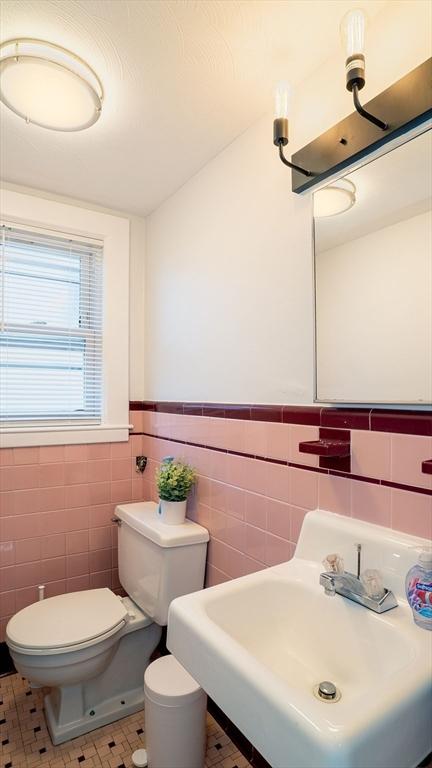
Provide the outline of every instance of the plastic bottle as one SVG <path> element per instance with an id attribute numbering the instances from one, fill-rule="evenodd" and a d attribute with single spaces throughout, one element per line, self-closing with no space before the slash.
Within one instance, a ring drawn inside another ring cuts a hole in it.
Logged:
<path id="1" fill-rule="evenodd" d="M 418 557 L 418 562 L 408 572 L 406 578 L 406 593 L 408 602 L 413 612 L 413 618 L 415 623 L 419 626 L 425 629 L 432 630 L 432 550 L 423 550 Z"/>

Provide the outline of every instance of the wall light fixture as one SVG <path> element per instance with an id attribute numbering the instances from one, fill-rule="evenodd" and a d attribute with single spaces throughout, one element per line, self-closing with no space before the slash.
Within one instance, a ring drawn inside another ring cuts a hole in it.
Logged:
<path id="1" fill-rule="evenodd" d="M 285 81 L 281 81 L 276 87 L 275 96 L 275 115 L 273 125 L 273 142 L 279 149 L 279 156 L 281 161 L 287 166 L 297 171 L 305 176 L 310 177 L 315 174 L 294 164 L 285 157 L 283 148 L 288 144 L 289 138 L 289 117 L 291 96 L 290 87 Z"/>
<path id="2" fill-rule="evenodd" d="M 293 171 L 294 191 L 301 191 L 310 187 L 319 182 L 323 175 L 323 164 L 328 162 L 331 156 L 343 156 L 341 149 L 350 145 L 345 154 L 352 153 L 353 141 L 351 132 L 351 140 L 346 137 L 344 130 L 337 136 L 331 136 L 331 148 L 327 143 L 316 141 L 296 153 L 297 157 L 302 154 L 300 164 L 287 159 L 284 153 L 284 147 L 288 144 L 289 132 L 289 107 L 290 97 L 289 88 L 286 83 L 279 83 L 276 90 L 275 111 L 273 126 L 273 142 L 278 147 L 280 160 Z M 347 90 L 352 93 L 354 105 L 358 115 L 373 124 L 388 136 L 398 127 L 390 114 L 391 124 L 383 121 L 361 105 L 358 92 L 365 86 L 365 47 L 366 15 L 361 8 L 349 10 L 341 20 L 340 31 L 345 53 L 346 85 Z M 370 132 L 356 128 L 356 138 L 355 143 L 361 145 L 365 139 L 370 143 Z M 311 156 L 308 148 L 319 144 L 319 157 Z M 304 161 L 305 150 L 309 152 L 305 163 Z M 344 121 L 348 124 L 351 116 Z M 338 153 L 335 138 L 339 146 Z M 352 115 L 357 119 L 356 112 Z M 307 176 L 309 180 L 301 179 Z M 344 126 L 343 120 L 339 125 Z M 331 134 L 332 128 L 326 135 Z"/>
<path id="3" fill-rule="evenodd" d="M 363 108 L 360 102 L 358 92 L 365 86 L 365 57 L 364 53 L 365 45 L 366 16 L 363 10 L 359 9 L 351 9 L 343 18 L 340 26 L 340 30 L 342 41 L 346 56 L 345 69 L 346 67 L 346 87 L 353 95 L 354 106 L 359 114 L 364 118 L 368 120 L 384 131 L 388 130 L 388 124 L 371 114 Z"/>

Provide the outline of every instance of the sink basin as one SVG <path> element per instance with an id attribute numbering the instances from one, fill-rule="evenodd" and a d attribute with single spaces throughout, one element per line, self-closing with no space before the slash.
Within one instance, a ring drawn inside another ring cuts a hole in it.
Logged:
<path id="1" fill-rule="evenodd" d="M 404 597 L 404 578 L 424 540 L 316 509 L 306 516 L 294 558 L 287 563 L 175 600 L 169 609 L 168 648 L 274 768 L 414 768 L 432 749 L 432 634 L 416 626 Z M 325 554 L 337 551 L 344 557 L 346 570 L 355 571 L 355 542 L 363 544 L 363 568 L 377 567 L 383 571 L 385 585 L 395 593 L 400 605 L 381 616 L 339 595 L 328 597 L 318 583 Z M 333 682 L 341 696 L 337 701 L 327 701 L 317 697 L 316 687 L 324 680 Z"/>
<path id="2" fill-rule="evenodd" d="M 387 615 L 380 623 L 372 613 L 365 614 L 338 600 L 323 600 L 315 585 L 320 569 L 310 569 L 309 574 L 312 578 L 309 584 L 302 583 L 303 569 L 297 562 L 290 570 L 289 579 L 285 580 L 273 573 L 255 583 L 238 584 L 236 590 L 227 595 L 214 595 L 206 610 L 207 617 L 279 679 L 308 699 L 314 685 L 323 680 L 336 681 L 347 703 L 360 700 L 367 695 L 376 697 L 383 679 L 398 673 L 414 659 L 408 632 L 394 632 L 394 624 Z M 325 718 L 337 719 L 342 708 L 326 708 Z"/>

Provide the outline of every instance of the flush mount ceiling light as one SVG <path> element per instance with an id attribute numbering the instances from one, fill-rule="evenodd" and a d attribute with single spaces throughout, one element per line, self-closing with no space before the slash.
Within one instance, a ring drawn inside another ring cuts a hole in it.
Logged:
<path id="1" fill-rule="evenodd" d="M 356 188 L 354 184 L 347 179 L 340 179 L 335 181 L 331 184 L 315 192 L 313 197 L 314 213 L 315 218 L 329 217 L 343 213 L 352 208 L 356 201 Z"/>
<path id="2" fill-rule="evenodd" d="M 103 95 L 103 89 L 99 78 L 86 62 L 71 52 L 56 45 L 44 41 L 28 39 L 15 39 L 0 44 L 0 100 L 16 114 L 27 122 L 46 128 L 59 131 L 78 131 L 89 127 L 97 121 L 101 114 Z"/>

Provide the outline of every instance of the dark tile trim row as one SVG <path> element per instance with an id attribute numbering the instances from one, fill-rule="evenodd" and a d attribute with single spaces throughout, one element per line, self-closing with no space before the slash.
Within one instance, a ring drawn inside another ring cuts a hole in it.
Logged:
<path id="1" fill-rule="evenodd" d="M 148 410 L 157 412 L 225 418 L 264 421 L 346 429 L 371 430 L 423 436 L 432 436 L 432 411 L 383 409 L 350 409 L 346 408 L 311 406 L 268 405 L 178 402 L 147 401 L 131 401 L 130 410 Z"/>
<path id="2" fill-rule="evenodd" d="M 336 476 L 371 484 L 383 485 L 391 488 L 409 491 L 419 493 L 425 495 L 432 496 L 432 490 L 420 487 L 402 484 L 370 477 L 351 474 L 350 472 L 311 466 L 302 464 L 234 451 L 178 439 L 167 436 L 156 435 L 148 432 L 133 432 L 132 435 L 141 435 L 157 439 L 164 440 L 179 444 L 220 452 L 245 458 L 249 458 L 308 471 Z"/>
<path id="3" fill-rule="evenodd" d="M 6 642 L 0 642 L 0 677 L 13 674 L 16 672 L 12 659 L 10 655 L 8 647 Z"/>
<path id="4" fill-rule="evenodd" d="M 237 727 L 217 705 L 209 696 L 207 702 L 208 712 L 212 715 L 219 725 L 229 737 L 234 744 L 247 760 L 253 768 L 272 768 L 272 767 Z"/>

